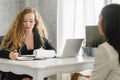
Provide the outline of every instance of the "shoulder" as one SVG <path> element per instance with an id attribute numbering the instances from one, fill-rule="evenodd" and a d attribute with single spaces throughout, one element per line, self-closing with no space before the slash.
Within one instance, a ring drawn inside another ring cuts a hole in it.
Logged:
<path id="1" fill-rule="evenodd" d="M 116 63 L 114 62 L 118 63 L 118 52 L 108 43 L 106 42 L 102 44 L 98 47 L 98 49 L 96 57 L 100 59 L 102 59 L 107 62 L 112 63 Z"/>
<path id="2" fill-rule="evenodd" d="M 109 44 L 110 43 L 105 42 L 98 47 L 98 52 L 99 50 L 105 52 L 106 52 L 107 55 L 111 55 L 114 56 L 119 53 L 114 49 L 114 47 Z"/>

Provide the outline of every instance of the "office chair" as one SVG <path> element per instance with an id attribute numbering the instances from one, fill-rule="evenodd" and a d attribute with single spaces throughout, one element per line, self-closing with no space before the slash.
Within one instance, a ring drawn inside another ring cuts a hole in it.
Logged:
<path id="1" fill-rule="evenodd" d="M 2 40 L 4 37 L 5 36 L 0 36 L 0 45 L 2 41 Z"/>

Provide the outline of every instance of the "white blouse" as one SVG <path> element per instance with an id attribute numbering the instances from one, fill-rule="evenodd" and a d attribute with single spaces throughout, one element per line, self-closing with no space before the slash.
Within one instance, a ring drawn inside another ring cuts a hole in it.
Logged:
<path id="1" fill-rule="evenodd" d="M 118 58 L 118 52 L 108 43 L 106 42 L 102 44 L 98 47 L 97 53 L 95 57 L 95 62 L 94 67 L 90 80 L 120 80 L 120 66 Z"/>

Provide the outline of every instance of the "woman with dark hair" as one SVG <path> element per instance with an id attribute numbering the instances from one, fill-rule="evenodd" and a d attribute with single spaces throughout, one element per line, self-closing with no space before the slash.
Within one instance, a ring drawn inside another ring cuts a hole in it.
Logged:
<path id="1" fill-rule="evenodd" d="M 107 42 L 105 42 L 98 47 L 97 56 L 96 54 L 94 68 L 90 80 L 120 80 L 120 5 L 118 4 L 110 4 L 106 6 L 102 9 L 99 19 L 98 27 L 99 31 L 100 34 L 103 35 L 106 41 Z"/>

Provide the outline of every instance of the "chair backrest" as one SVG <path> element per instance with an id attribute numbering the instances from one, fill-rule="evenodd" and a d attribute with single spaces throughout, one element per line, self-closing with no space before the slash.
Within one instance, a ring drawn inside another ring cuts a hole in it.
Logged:
<path id="1" fill-rule="evenodd" d="M 0 36 L 0 45 L 2 41 L 4 37 L 5 36 Z"/>

